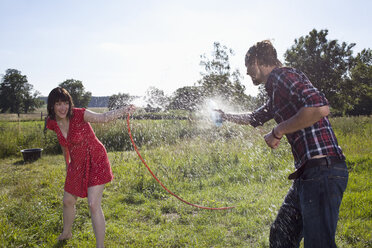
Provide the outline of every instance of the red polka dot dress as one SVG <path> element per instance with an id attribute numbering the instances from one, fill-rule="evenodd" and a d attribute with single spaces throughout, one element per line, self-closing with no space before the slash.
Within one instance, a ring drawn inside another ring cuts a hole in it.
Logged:
<path id="1" fill-rule="evenodd" d="M 69 129 L 67 139 L 64 137 L 56 121 L 54 120 L 48 119 L 47 124 L 47 128 L 56 132 L 60 145 L 68 148 L 70 158 L 70 162 L 68 167 L 64 190 L 71 194 L 82 198 L 87 197 L 87 188 L 93 186 L 109 183 L 113 178 L 111 167 L 108 159 L 106 150 L 102 143 L 97 138 L 90 124 L 84 121 L 85 108 L 73 108 L 72 111 L 73 114 L 69 121 Z"/>

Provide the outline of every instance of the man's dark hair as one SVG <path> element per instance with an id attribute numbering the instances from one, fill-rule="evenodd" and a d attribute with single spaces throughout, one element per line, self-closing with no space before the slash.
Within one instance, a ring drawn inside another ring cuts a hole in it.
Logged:
<path id="1" fill-rule="evenodd" d="M 257 63 L 261 65 L 272 66 L 282 66 L 282 64 L 277 58 L 277 53 L 271 42 L 268 40 L 264 40 L 260 42 L 257 42 L 254 46 L 250 47 L 245 57 L 245 65 L 247 66 L 253 64 L 257 59 Z"/>
<path id="2" fill-rule="evenodd" d="M 60 101 L 65 102 L 69 102 L 69 109 L 67 115 L 67 116 L 69 119 L 72 115 L 72 111 L 73 103 L 72 98 L 66 89 L 65 89 L 61 87 L 56 87 L 58 88 L 55 88 L 50 92 L 48 97 L 47 104 L 48 117 L 53 120 L 55 120 L 55 114 L 54 107 L 55 103 Z"/>

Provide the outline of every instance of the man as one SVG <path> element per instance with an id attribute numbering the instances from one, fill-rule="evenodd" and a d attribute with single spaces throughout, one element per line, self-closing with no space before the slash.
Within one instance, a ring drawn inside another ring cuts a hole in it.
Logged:
<path id="1" fill-rule="evenodd" d="M 347 184 L 348 174 L 344 156 L 327 117 L 330 113 L 327 98 L 314 87 L 304 73 L 296 69 L 284 67 L 277 58 L 277 53 L 270 41 L 266 40 L 257 43 L 248 50 L 245 59 L 248 74 L 256 86 L 264 82 L 269 99 L 265 105 L 250 114 L 228 114 L 221 111 L 222 119 L 240 124 L 249 124 L 255 127 L 264 123 L 273 118 L 278 124 L 264 138 L 268 146 L 274 149 L 278 147 L 283 136 L 286 135 L 288 141 L 291 146 L 295 164 L 296 171 L 288 177 L 295 180 L 287 195 L 270 230 L 270 247 L 298 247 L 303 237 L 305 248 L 336 247 L 335 236 L 340 204 Z"/>

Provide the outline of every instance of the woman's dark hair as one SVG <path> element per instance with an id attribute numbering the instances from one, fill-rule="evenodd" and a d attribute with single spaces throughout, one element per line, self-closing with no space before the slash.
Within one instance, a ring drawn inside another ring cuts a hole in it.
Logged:
<path id="1" fill-rule="evenodd" d="M 282 64 L 277 58 L 277 53 L 271 42 L 268 40 L 263 40 L 265 41 L 258 42 L 253 46 L 249 48 L 248 52 L 246 53 L 245 60 L 245 64 L 246 66 L 250 65 L 256 61 L 257 59 L 258 64 L 262 65 L 271 66 L 282 66 Z"/>
<path id="2" fill-rule="evenodd" d="M 67 115 L 67 116 L 69 119 L 72 115 L 72 111 L 73 103 L 72 98 L 68 92 L 68 91 L 61 87 L 56 87 L 58 88 L 55 88 L 50 92 L 48 97 L 47 104 L 48 117 L 52 119 L 53 120 L 55 120 L 55 114 L 54 107 L 55 103 L 60 101 L 65 102 L 69 102 L 69 109 Z"/>

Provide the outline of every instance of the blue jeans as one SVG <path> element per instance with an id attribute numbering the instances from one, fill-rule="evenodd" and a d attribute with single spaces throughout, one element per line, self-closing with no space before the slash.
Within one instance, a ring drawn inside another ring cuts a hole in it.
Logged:
<path id="1" fill-rule="evenodd" d="M 336 247 L 335 240 L 335 236 L 340 206 L 344 192 L 346 188 L 348 179 L 348 173 L 345 161 L 343 161 L 334 164 L 306 169 L 300 177 L 294 181 L 286 197 L 270 230 L 270 247 L 275 248 L 281 247 L 286 248 L 299 247 L 302 238 L 304 238 L 304 248 L 321 248 Z"/>

